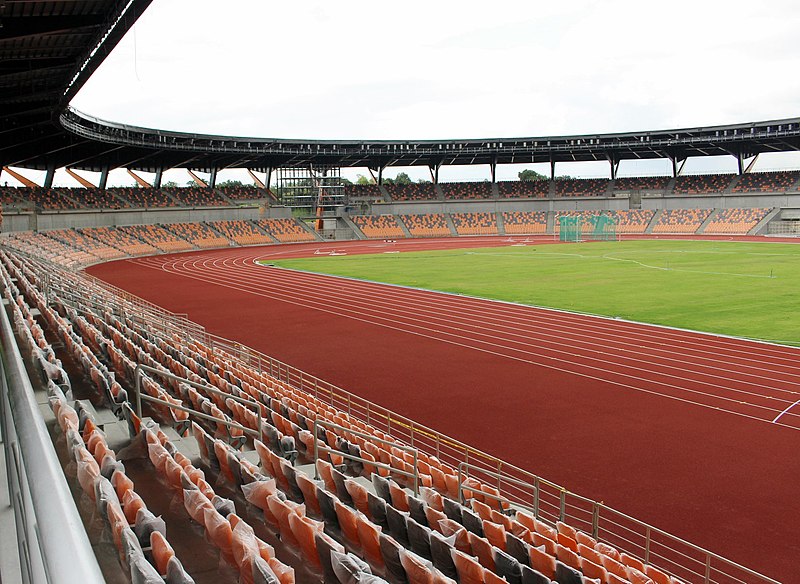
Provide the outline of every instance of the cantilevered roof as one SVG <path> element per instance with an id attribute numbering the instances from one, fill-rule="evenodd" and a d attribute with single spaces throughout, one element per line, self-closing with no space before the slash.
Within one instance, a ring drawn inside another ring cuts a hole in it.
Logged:
<path id="1" fill-rule="evenodd" d="M 69 167 L 88 170 L 123 167 L 149 171 L 179 167 L 199 169 L 246 167 L 254 169 L 312 165 L 385 167 L 391 166 L 528 163 L 607 160 L 613 164 L 621 160 L 726 155 L 746 157 L 765 152 L 800 150 L 800 118 L 683 129 L 565 136 L 424 140 L 303 140 L 205 135 L 143 128 L 102 120 L 70 109 L 67 104 L 152 0 L 66 0 L 62 1 L 0 0 L 0 164 L 39 169 Z"/>

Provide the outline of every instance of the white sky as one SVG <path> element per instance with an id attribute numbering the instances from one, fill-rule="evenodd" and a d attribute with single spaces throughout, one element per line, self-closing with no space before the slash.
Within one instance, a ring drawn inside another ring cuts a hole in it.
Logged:
<path id="1" fill-rule="evenodd" d="M 156 0 L 74 99 L 75 108 L 105 119 L 149 127 L 218 134 L 294 138 L 406 139 L 534 136 L 663 129 L 796 117 L 800 100 L 800 4 L 796 0 L 742 1 L 563 0 L 559 2 L 450 0 L 388 2 L 372 1 Z M 620 175 L 667 174 L 670 166 L 665 162 L 622 162 Z M 734 171 L 732 159 L 690 160 L 685 172 Z M 587 176 L 608 176 L 608 164 L 558 165 L 557 173 Z M 488 168 L 451 167 L 440 172 L 443 180 L 488 178 Z M 762 156 L 756 169 L 800 167 L 800 158 L 791 156 Z M 498 179 L 513 179 L 521 168 L 499 167 Z M 173 171 L 165 180 L 187 181 L 186 171 Z M 116 183 L 131 182 L 122 170 L 111 179 Z M 413 178 L 430 177 L 424 168 L 409 171 Z M 220 179 L 246 177 L 231 170 Z"/>

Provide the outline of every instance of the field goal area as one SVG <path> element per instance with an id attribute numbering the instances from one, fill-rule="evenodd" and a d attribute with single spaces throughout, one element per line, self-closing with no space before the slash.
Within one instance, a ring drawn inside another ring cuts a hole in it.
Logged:
<path id="1" fill-rule="evenodd" d="M 563 215 L 558 217 L 558 240 L 564 242 L 579 242 L 588 240 L 593 241 L 604 241 L 617 240 L 617 224 L 614 216 L 603 214 L 593 216 L 579 216 Z"/>

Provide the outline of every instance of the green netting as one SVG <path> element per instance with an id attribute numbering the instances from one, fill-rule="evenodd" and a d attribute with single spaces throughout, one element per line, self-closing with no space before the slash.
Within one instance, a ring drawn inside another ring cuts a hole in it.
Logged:
<path id="1" fill-rule="evenodd" d="M 565 242 L 577 242 L 581 241 L 582 232 L 583 218 L 579 216 L 569 216 L 563 215 L 558 217 L 559 223 L 559 240 Z"/>
<path id="2" fill-rule="evenodd" d="M 616 222 L 614 217 L 604 214 L 592 217 L 593 226 L 588 238 L 595 240 L 616 240 Z"/>

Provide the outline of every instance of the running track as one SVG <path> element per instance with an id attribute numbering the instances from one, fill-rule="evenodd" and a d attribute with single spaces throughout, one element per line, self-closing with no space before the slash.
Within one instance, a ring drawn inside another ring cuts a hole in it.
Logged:
<path id="1" fill-rule="evenodd" d="M 88 272 L 176 312 L 185 312 L 211 332 L 240 341 L 587 496 L 592 497 L 783 581 L 798 581 L 795 570 L 800 553 L 798 483 L 800 479 L 800 350 L 594 317 L 257 266 L 255 259 L 308 256 L 319 250 L 352 254 L 510 244 L 507 238 L 453 240 L 343 243 L 231 249 L 128 260 L 95 266 Z"/>

